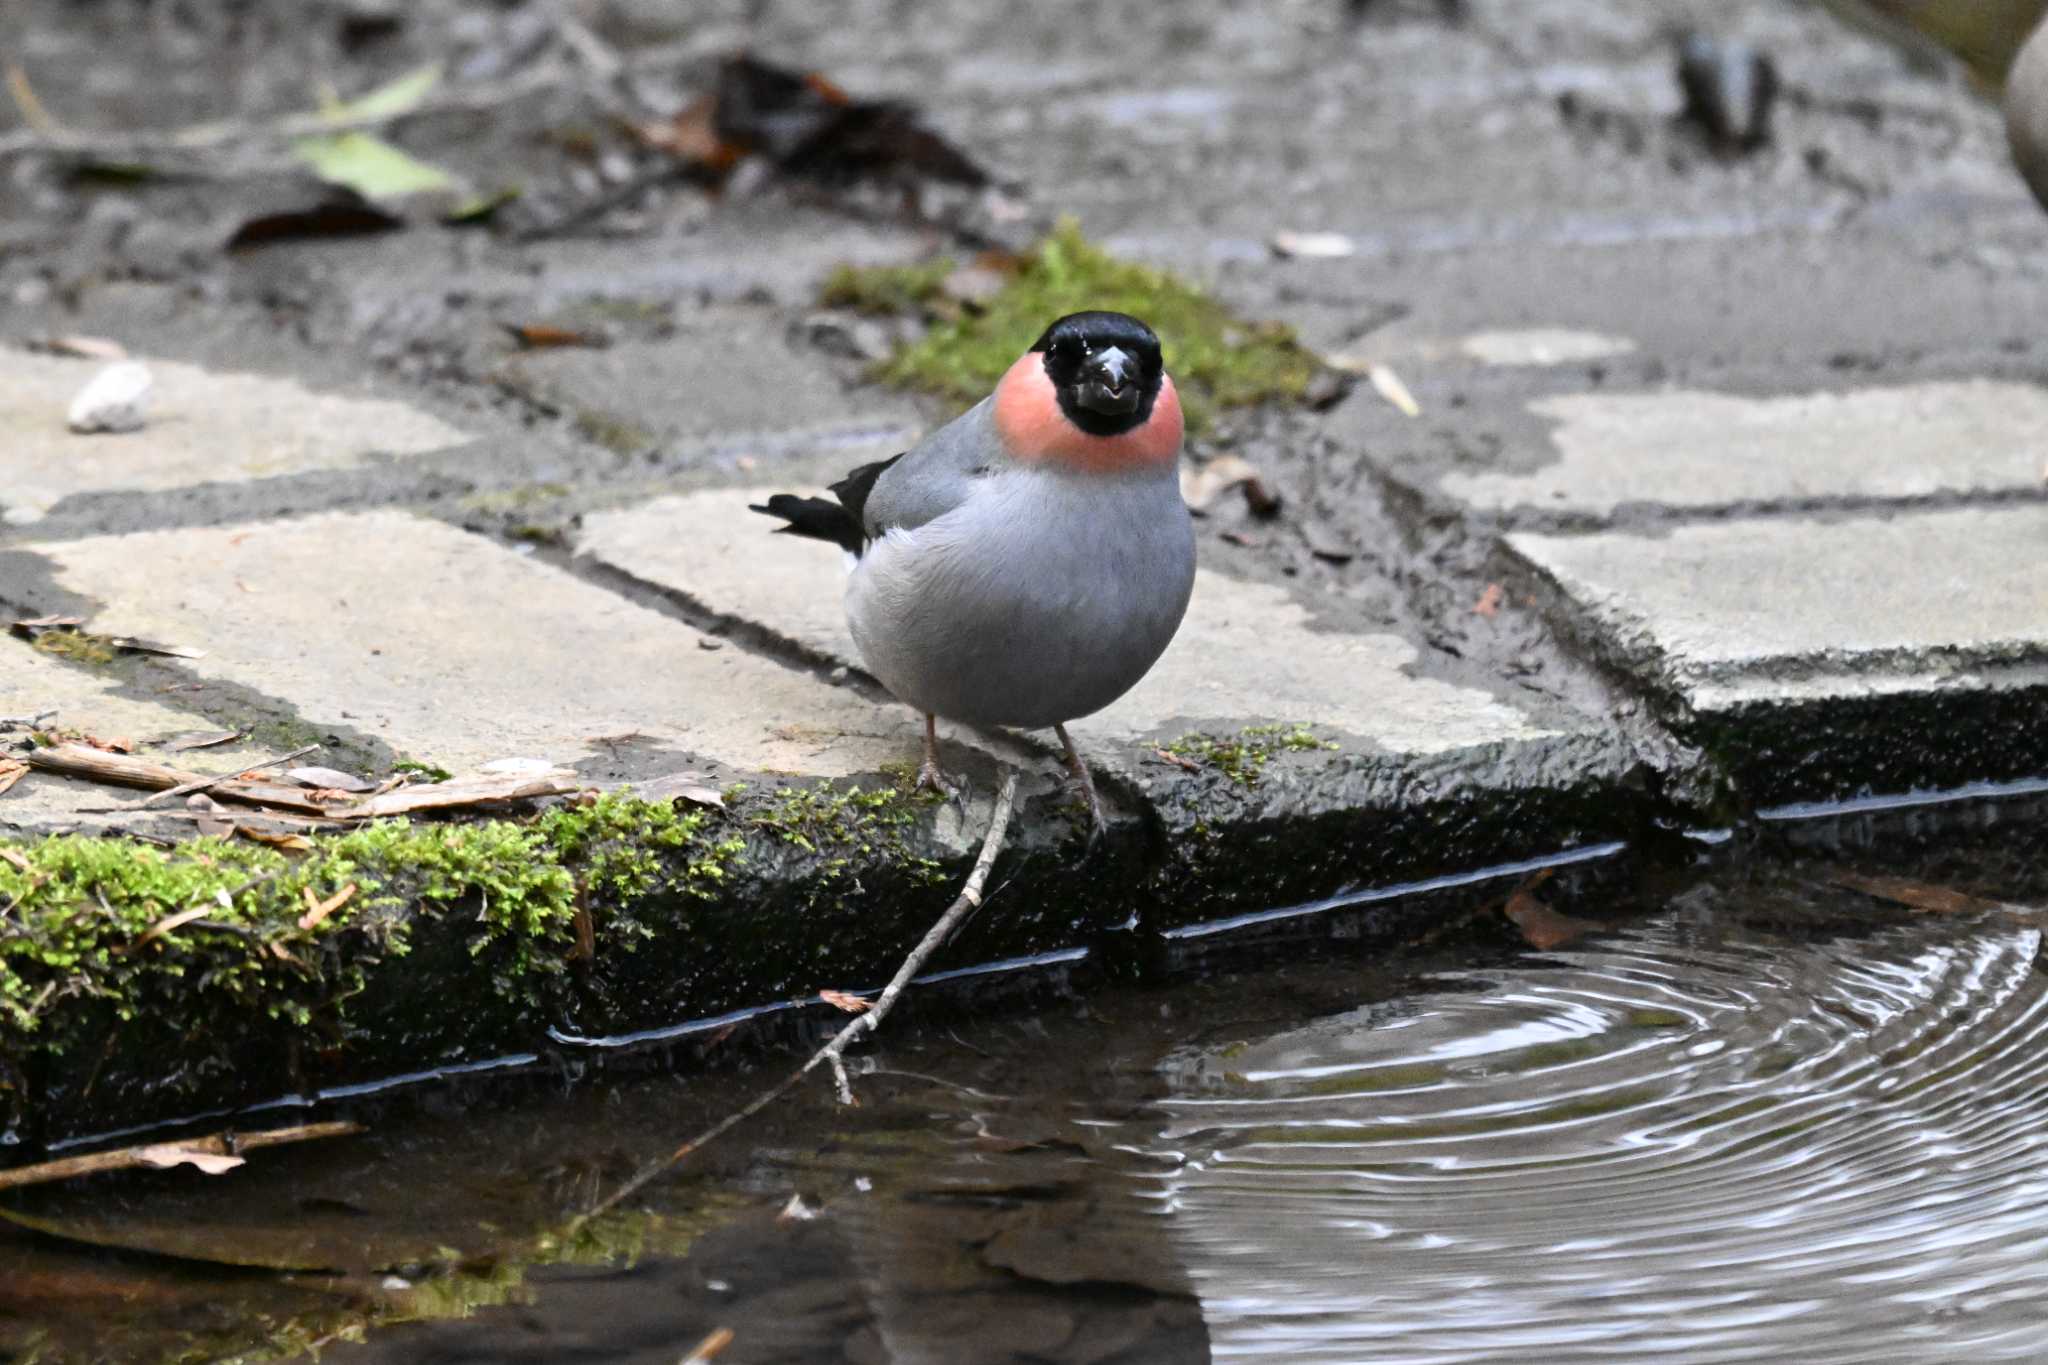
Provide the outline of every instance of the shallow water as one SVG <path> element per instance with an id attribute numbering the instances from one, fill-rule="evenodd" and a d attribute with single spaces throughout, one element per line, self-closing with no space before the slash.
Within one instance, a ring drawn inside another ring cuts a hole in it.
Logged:
<path id="1" fill-rule="evenodd" d="M 246 1169 L 212 1181 L 185 1171 L 118 1177 L 9 1201 L 52 1235 L 0 1239 L 0 1337 L 31 1359 L 296 1358 L 317 1341 L 329 1361 L 675 1361 L 717 1329 L 734 1333 L 720 1365 L 749 1361 L 1989 1361 L 2048 1357 L 2048 1003 L 2035 820 L 2021 820 L 1918 871 L 2006 906 L 1927 915 L 1838 884 L 1842 870 L 1902 870 L 1868 839 L 1759 863 L 1746 852 L 1717 853 L 1718 867 L 1636 884 L 1544 889 L 1564 912 L 1605 922 L 1562 948 L 1530 950 L 1475 889 L 1472 920 L 1430 946 L 1393 952 L 1343 940 L 1312 915 L 1257 951 L 1148 984 L 1045 985 L 1033 1011 L 969 1020 L 929 1007 L 861 1061 L 856 1110 L 808 1087 L 574 1239 L 548 1230 L 778 1074 L 783 1064 L 586 1085 L 556 1094 L 431 1091 L 371 1113 L 366 1137 L 257 1155 Z"/>

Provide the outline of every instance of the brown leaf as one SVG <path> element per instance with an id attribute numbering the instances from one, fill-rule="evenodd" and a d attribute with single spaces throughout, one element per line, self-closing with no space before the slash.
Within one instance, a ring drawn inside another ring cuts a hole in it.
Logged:
<path id="1" fill-rule="evenodd" d="M 120 344 L 112 340 L 84 335 L 54 336 L 44 343 L 42 349 L 51 354 L 75 358 L 92 359 L 113 362 L 127 359 L 130 353 Z"/>
<path id="2" fill-rule="evenodd" d="M 5 794 L 29 772 L 29 765 L 20 760 L 0 761 L 0 794 Z M 11 862 L 13 857 L 0 850 L 0 856 L 10 856 Z"/>
<path id="3" fill-rule="evenodd" d="M 820 1000 L 848 1014 L 862 1014 L 872 1009 L 872 1003 L 856 995 L 831 989 L 823 989 L 818 992 Z"/>
<path id="4" fill-rule="evenodd" d="M 1940 887 L 1904 878 L 1885 876 L 1870 876 L 1840 871 L 1831 878 L 1833 884 L 1916 910 L 1931 913 L 1976 913 L 2005 909 L 2002 904 L 1948 888 Z"/>
<path id="5" fill-rule="evenodd" d="M 137 1150 L 135 1158 L 143 1164 L 158 1168 L 168 1168 L 183 1164 L 191 1164 L 207 1174 L 220 1174 L 245 1164 L 244 1157 L 219 1153 L 183 1146 L 174 1142 L 146 1146 Z"/>
<path id="6" fill-rule="evenodd" d="M 107 639 L 108 645 L 121 651 L 187 659 L 197 659 L 205 657 L 207 651 L 185 646 L 167 645 L 135 637 L 123 636 L 112 636 Z"/>
<path id="7" fill-rule="evenodd" d="M 735 1340 L 736 1334 L 731 1328 L 719 1327 L 702 1339 L 677 1365 L 708 1365 Z"/>
<path id="8" fill-rule="evenodd" d="M 542 349 L 576 347 L 602 348 L 610 345 L 610 339 L 602 333 L 578 330 L 549 324 L 535 323 L 531 324 L 502 324 L 523 349 Z"/>
<path id="9" fill-rule="evenodd" d="M 1198 773 L 1202 771 L 1202 764 L 1164 748 L 1155 748 L 1151 751 L 1159 759 L 1190 773 Z"/>
<path id="10" fill-rule="evenodd" d="M 1504 914 L 1516 925 L 1528 945 L 1541 951 L 1561 947 L 1605 926 L 1598 922 L 1579 919 L 1564 915 L 1554 910 L 1534 894 L 1535 889 L 1555 875 L 1553 869 L 1544 869 L 1525 879 L 1509 897 L 1503 909 Z"/>
<path id="11" fill-rule="evenodd" d="M 24 856 L 12 850 L 0 848 L 0 859 L 5 861 L 24 874 L 33 875 L 35 867 Z"/>
<path id="12" fill-rule="evenodd" d="M 82 734 L 77 737 L 87 745 L 105 751 L 126 754 L 132 754 L 136 747 L 135 740 L 125 737 L 103 737 L 90 734 Z"/>
<path id="13" fill-rule="evenodd" d="M 167 747 L 174 751 L 185 751 L 213 747 L 235 741 L 243 737 L 245 732 L 237 730 L 203 732 L 185 736 L 170 742 Z"/>
<path id="14" fill-rule="evenodd" d="M 297 925 L 300 930 L 311 930 L 338 909 L 345 905 L 357 893 L 358 887 L 355 882 L 349 882 L 332 896 L 323 901 L 315 899 L 311 888 L 301 889 L 308 909 L 298 918 Z"/>
<path id="15" fill-rule="evenodd" d="M 327 767 L 309 766 L 289 769 L 283 774 L 286 778 L 303 786 L 323 791 L 334 791 L 352 793 L 365 793 L 375 790 L 376 784 L 351 774 Z"/>
<path id="16" fill-rule="evenodd" d="M 1505 596 L 1504 586 L 1496 581 L 1486 586 L 1472 608 L 1474 613 L 1490 618 L 1497 616 L 1502 606 Z"/>
<path id="17" fill-rule="evenodd" d="M 687 105 L 667 122 L 635 125 L 634 131 L 646 146 L 666 152 L 685 162 L 697 165 L 713 180 L 722 182 L 746 155 L 746 148 L 721 139 L 715 127 L 716 95 L 706 93 Z"/>
<path id="18" fill-rule="evenodd" d="M 1236 455 L 1220 455 L 1197 467 L 1183 466 L 1180 477 L 1183 499 L 1192 511 L 1204 511 L 1222 494 L 1233 488 L 1242 488 L 1248 508 L 1255 514 L 1262 517 L 1276 514 L 1282 505 L 1281 500 L 1264 481 L 1262 473 L 1258 467 Z"/>
<path id="19" fill-rule="evenodd" d="M 237 833 L 250 840 L 293 852 L 309 852 L 313 846 L 308 836 L 297 832 L 272 828 L 244 821 L 237 821 L 234 826 Z"/>
<path id="20" fill-rule="evenodd" d="M 11 632 L 20 635 L 28 636 L 45 629 L 74 629 L 84 624 L 84 617 L 51 614 L 39 617 L 15 620 L 10 625 Z"/>
<path id="21" fill-rule="evenodd" d="M 569 773 L 539 775 L 514 772 L 500 776 L 456 779 L 441 783 L 408 787 L 366 798 L 352 806 L 332 812 L 336 817 L 354 819 L 378 818 L 421 810 L 459 808 L 506 801 L 572 793 L 578 790 L 581 782 Z"/>

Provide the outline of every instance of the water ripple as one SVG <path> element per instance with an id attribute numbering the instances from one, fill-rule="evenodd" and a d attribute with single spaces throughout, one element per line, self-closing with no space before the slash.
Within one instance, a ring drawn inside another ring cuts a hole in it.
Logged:
<path id="1" fill-rule="evenodd" d="M 2033 965 L 2041 935 L 2026 927 L 1898 925 L 1853 940 L 1811 943 L 1704 926 L 1677 915 L 1500 978 L 1452 979 L 1396 1017 L 1366 1008 L 1271 1037 L 1178 1052 L 1166 1062 L 1166 1120 L 1150 1150 L 1173 1169 L 1143 1178 L 1203 1299 L 1217 1358 L 1303 1361 L 2032 1360 L 2048 1357 L 2048 1066 L 2048 995 Z"/>

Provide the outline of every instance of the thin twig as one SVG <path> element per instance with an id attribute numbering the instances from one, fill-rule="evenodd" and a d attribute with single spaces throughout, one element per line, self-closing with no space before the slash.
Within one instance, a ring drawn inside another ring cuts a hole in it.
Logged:
<path id="1" fill-rule="evenodd" d="M 1002 843 L 1012 811 L 1018 779 L 1015 769 L 1007 774 L 996 802 L 989 828 L 976 863 L 958 897 L 906 959 L 869 1010 L 857 1016 L 802 1068 L 807 1072 L 829 1058 L 836 1060 L 861 1032 L 876 1030 L 904 988 L 962 919 L 982 904 L 982 890 Z"/>
<path id="2" fill-rule="evenodd" d="M 847 1045 L 862 1032 L 872 1032 L 922 965 L 968 912 L 983 902 L 982 888 L 1002 847 L 1013 810 L 1019 775 L 1013 768 L 1005 775 L 978 858 L 961 892 L 908 957 L 870 1010 L 857 1016 L 797 1070 L 741 1108 L 633 1176 L 617 1190 L 571 1221 L 563 1235 L 572 1236 L 588 1223 L 633 1196 L 683 1160 L 789 1092 L 815 1067 L 825 1061 L 843 1073 L 842 1055 Z M 842 1095 L 842 1102 L 851 1102 L 850 1085 Z"/>
<path id="3" fill-rule="evenodd" d="M 316 743 L 303 746 L 289 753 L 238 769 L 237 771 L 187 783 L 160 791 L 125 809 L 139 810 L 159 801 L 203 791 L 247 773 L 278 766 L 320 749 L 321 745 Z"/>
<path id="4" fill-rule="evenodd" d="M 337 1121 L 246 1133 L 229 1131 L 189 1139 L 139 1145 L 0 1170 L 0 1189 L 21 1187 L 114 1170 L 160 1166 L 149 1155 L 169 1148 L 219 1155 L 233 1155 L 247 1149 L 353 1134 L 365 1131 L 360 1123 Z"/>

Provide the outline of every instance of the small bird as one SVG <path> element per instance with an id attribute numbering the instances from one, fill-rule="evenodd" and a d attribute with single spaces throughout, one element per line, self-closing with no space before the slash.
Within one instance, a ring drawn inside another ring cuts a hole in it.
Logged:
<path id="1" fill-rule="evenodd" d="M 1065 725 L 1111 704 L 1142 678 L 1172 641 L 1190 600 L 1195 570 L 1194 530 L 1177 481 L 1184 418 L 1154 330 L 1126 314 L 1091 310 L 1060 317 L 1004 375 L 991 395 L 907 452 L 854 470 L 830 489 L 833 499 L 778 494 L 752 509 L 783 519 L 779 531 L 836 543 L 857 557 L 844 594 L 850 630 L 867 668 L 895 697 L 923 713 L 926 723 L 920 785 L 953 790 L 938 762 L 936 720 L 1055 731 L 1098 838 L 1105 824 L 1095 785 Z"/>

